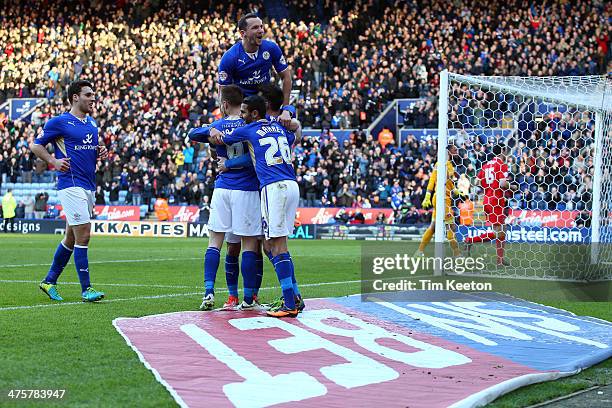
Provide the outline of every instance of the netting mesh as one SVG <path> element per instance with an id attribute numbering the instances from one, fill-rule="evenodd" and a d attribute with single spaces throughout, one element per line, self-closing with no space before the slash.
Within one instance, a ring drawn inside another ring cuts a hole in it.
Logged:
<path id="1" fill-rule="evenodd" d="M 454 174 L 446 174 L 455 184 L 456 192 L 450 195 L 450 208 L 445 209 L 445 225 L 435 226 L 453 231 L 464 255 L 485 258 L 487 267 L 481 274 L 503 277 L 580 280 L 599 280 L 612 278 L 612 226 L 610 221 L 612 209 L 612 81 L 601 76 L 579 77 L 471 77 L 449 73 L 448 90 L 448 108 L 446 113 L 447 133 L 441 136 L 442 145 L 454 144 L 458 149 L 447 149 Z M 501 155 L 495 153 L 494 145 L 504 148 Z M 438 188 L 438 196 L 444 194 L 443 186 Z"/>

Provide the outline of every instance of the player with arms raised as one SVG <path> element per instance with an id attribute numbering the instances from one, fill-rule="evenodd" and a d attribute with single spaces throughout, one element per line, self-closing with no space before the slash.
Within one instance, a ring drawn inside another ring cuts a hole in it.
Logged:
<path id="1" fill-rule="evenodd" d="M 300 130 L 295 134 L 265 119 L 267 109 L 265 100 L 259 94 L 245 98 L 241 107 L 241 114 L 247 125 L 237 129 L 230 135 L 210 139 L 212 143 L 223 143 L 229 145 L 239 142 L 247 141 L 253 159 L 261 191 L 261 209 L 264 235 L 269 242 L 272 254 L 272 261 L 283 292 L 284 305 L 276 310 L 269 310 L 267 315 L 275 317 L 297 317 L 300 299 L 295 296 L 292 279 L 294 272 L 293 262 L 288 251 L 288 236 L 292 233 L 294 221 L 299 199 L 299 191 L 292 163 L 291 147 L 300 136 Z"/>
<path id="2" fill-rule="evenodd" d="M 508 210 L 505 195 L 510 186 L 507 180 L 508 176 L 508 165 L 504 162 L 503 147 L 498 144 L 493 147 L 494 158 L 483 165 L 477 176 L 477 180 L 484 191 L 483 207 L 487 218 L 487 222 L 494 230 L 493 232 L 483 233 L 474 237 L 467 237 L 463 240 L 469 251 L 471 244 L 496 240 L 497 265 L 502 266 L 507 266 L 510 264 L 504 259 L 505 241 L 505 222 Z"/>
<path id="3" fill-rule="evenodd" d="M 248 13 L 239 20 L 238 27 L 242 40 L 236 43 L 222 56 L 218 71 L 219 95 L 224 86 L 235 84 L 241 88 L 245 96 L 257 95 L 259 85 L 268 83 L 272 80 L 270 75 L 272 67 L 280 75 L 283 85 L 283 110 L 279 118 L 284 127 L 290 127 L 291 116 L 295 116 L 295 108 L 289 104 L 292 85 L 291 69 L 287 63 L 279 46 L 272 41 L 263 39 L 264 33 L 263 21 L 255 13 Z"/>
<path id="4" fill-rule="evenodd" d="M 41 290 L 53 300 L 59 301 L 63 300 L 56 289 L 57 280 L 74 252 L 74 260 L 81 286 L 83 301 L 94 302 L 104 298 L 104 293 L 96 291 L 91 287 L 88 265 L 88 246 L 91 228 L 90 220 L 93 214 L 96 173 L 96 164 L 98 157 L 105 159 L 108 155 L 106 148 L 99 141 L 97 124 L 89 114 L 93 111 L 95 96 L 93 86 L 89 81 L 80 80 L 72 83 L 68 89 L 68 96 L 71 106 L 71 110 L 49 120 L 45 125 L 42 133 L 30 146 L 31 151 L 39 158 L 56 168 L 58 175 L 57 189 L 59 198 L 66 216 L 67 224 L 65 236 L 58 246 L 50 269 L 46 277 L 39 285 Z M 48 143 L 53 143 L 55 150 L 55 158 L 45 149 Z"/>

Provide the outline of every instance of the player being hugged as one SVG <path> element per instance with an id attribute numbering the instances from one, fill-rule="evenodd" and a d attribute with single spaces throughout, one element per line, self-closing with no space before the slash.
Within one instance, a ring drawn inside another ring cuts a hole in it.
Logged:
<path id="1" fill-rule="evenodd" d="M 283 292 L 284 305 L 275 310 L 268 310 L 267 315 L 275 317 L 296 317 L 299 312 L 295 301 L 299 301 L 294 293 L 292 277 L 294 273 L 293 263 L 288 250 L 288 237 L 292 232 L 299 199 L 299 191 L 292 163 L 291 147 L 300 136 L 300 130 L 295 133 L 288 131 L 280 125 L 266 120 L 266 102 L 260 95 L 246 97 L 241 106 L 241 114 L 246 123 L 244 127 L 236 129 L 231 135 L 210 137 L 211 143 L 231 145 L 240 142 L 248 142 L 251 155 L 255 163 L 255 168 L 260 184 L 262 224 L 265 237 L 268 241 L 272 254 L 272 261 Z"/>
<path id="2" fill-rule="evenodd" d="M 68 96 L 71 106 L 70 111 L 50 119 L 45 125 L 42 134 L 30 144 L 30 149 L 37 157 L 54 166 L 58 175 L 57 189 L 59 198 L 66 216 L 67 223 L 65 236 L 56 249 L 52 264 L 46 277 L 39 285 L 41 290 L 53 300 L 63 301 L 56 288 L 57 281 L 74 251 L 74 260 L 82 291 L 82 300 L 90 303 L 104 298 L 104 294 L 91 288 L 88 261 L 88 248 L 94 204 L 96 162 L 98 158 L 106 160 L 108 153 L 98 136 L 98 128 L 94 119 L 89 115 L 93 110 L 95 99 L 94 87 L 89 81 L 79 80 L 72 83 L 68 89 Z M 51 156 L 46 147 L 50 142 L 54 145 L 55 157 Z"/>
<path id="3" fill-rule="evenodd" d="M 205 294 L 199 310 L 210 310 L 214 308 L 214 287 L 220 259 L 220 251 L 224 238 L 228 241 L 228 253 L 225 260 L 226 278 L 230 296 L 223 309 L 262 310 L 255 300 L 255 291 L 257 280 L 263 265 L 257 254 L 259 248 L 258 237 L 262 235 L 259 190 L 258 179 L 250 159 L 246 155 L 246 162 L 233 164 L 231 169 L 224 168 L 217 177 L 211 203 L 211 212 L 208 226 L 210 235 L 209 245 L 205 255 L 204 269 Z M 231 135 L 236 129 L 245 125 L 245 121 L 240 116 L 240 109 L 243 98 L 242 90 L 234 84 L 223 88 L 221 92 L 221 110 L 226 116 L 206 127 L 192 129 L 189 134 L 190 139 L 198 142 L 207 143 L 211 134 Z M 246 143 L 241 141 L 227 145 L 217 145 L 215 151 L 220 162 L 241 160 L 247 150 Z M 243 249 L 241 267 L 243 277 L 244 301 L 238 306 L 238 257 L 242 244 Z"/>
<path id="4" fill-rule="evenodd" d="M 234 44 L 222 57 L 218 69 L 219 95 L 224 86 L 235 84 L 241 88 L 245 96 L 249 96 L 257 94 L 259 86 L 271 82 L 271 71 L 273 67 L 282 80 L 283 102 L 282 112 L 279 118 L 284 127 L 290 127 L 291 116 L 295 116 L 295 108 L 289 104 L 290 95 L 292 86 L 291 69 L 287 63 L 279 46 L 272 41 L 263 39 L 264 33 L 263 21 L 255 13 L 248 13 L 239 20 L 238 27 L 242 40 Z"/>
<path id="5" fill-rule="evenodd" d="M 505 196 L 507 190 L 511 187 L 507 180 L 508 176 L 508 167 L 504 160 L 504 150 L 502 146 L 498 144 L 493 146 L 493 153 L 495 157 L 483 165 L 477 176 L 477 181 L 484 190 L 483 208 L 486 215 L 488 225 L 491 225 L 494 230 L 493 232 L 483 233 L 474 237 L 467 237 L 463 240 L 469 251 L 471 244 L 485 242 L 496 241 L 497 264 L 500 266 L 507 266 L 510 264 L 504 259 L 505 243 L 505 222 L 508 209 Z"/>

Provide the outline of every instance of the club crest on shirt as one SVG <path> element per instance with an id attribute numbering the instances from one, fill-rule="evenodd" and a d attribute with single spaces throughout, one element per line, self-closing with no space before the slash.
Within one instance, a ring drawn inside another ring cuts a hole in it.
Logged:
<path id="1" fill-rule="evenodd" d="M 268 51 L 264 51 L 262 55 L 262 56 L 264 60 L 268 60 L 270 57 L 270 55 Z"/>
<path id="2" fill-rule="evenodd" d="M 220 71 L 219 74 L 219 79 L 220 81 L 224 81 L 227 80 L 227 73 L 224 71 Z"/>

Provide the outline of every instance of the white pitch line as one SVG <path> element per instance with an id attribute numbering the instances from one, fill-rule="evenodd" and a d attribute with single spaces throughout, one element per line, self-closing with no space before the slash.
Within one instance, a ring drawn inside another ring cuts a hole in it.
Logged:
<path id="1" fill-rule="evenodd" d="M 126 298 L 110 299 L 100 302 L 101 304 L 113 302 L 120 302 L 140 300 L 156 299 L 189 296 L 202 295 L 202 291 L 197 292 L 181 293 L 176 294 L 156 295 L 142 296 L 130 298 Z M 0 311 L 4 311 L 43 308 L 76 305 L 82 305 L 87 302 L 65 302 L 63 303 L 57 303 L 4 307 L 0 307 Z M 350 280 L 348 281 L 326 282 L 306 284 L 298 285 L 301 287 L 314 287 L 355 283 L 361 282 L 361 280 Z M 260 288 L 260 291 L 276 290 L 280 289 L 280 286 L 268 287 Z M 228 289 L 216 289 L 215 293 L 227 293 Z"/>
<path id="2" fill-rule="evenodd" d="M 96 264 L 119 263 L 135 263 L 146 262 L 169 261 L 199 260 L 204 258 L 198 257 L 192 257 L 190 258 L 164 258 L 134 259 L 116 260 L 94 261 L 89 261 L 89 264 Z M 50 266 L 50 263 L 41 263 L 39 264 L 20 264 L 4 265 L 0 265 L 0 268 L 8 268 L 40 266 Z"/>
<path id="3" fill-rule="evenodd" d="M 184 289 L 198 289 L 198 286 L 172 285 L 150 284 L 126 283 L 102 283 L 96 282 L 96 286 L 103 286 L 126 287 L 132 287 L 155 288 L 161 288 Z M 0 283 L 26 283 L 30 284 L 34 283 L 37 284 L 41 282 L 38 280 L 0 280 Z M 60 285 L 80 285 L 80 282 L 61 282 Z"/>
<path id="4" fill-rule="evenodd" d="M 159 258 L 137 259 L 112 260 L 94 261 L 89 261 L 89 264 L 101 264 L 124 263 L 141 263 L 146 262 L 169 261 L 204 260 L 203 256 L 201 257 L 170 258 Z M 5 268 L 33 267 L 40 266 L 46 266 L 48 267 L 52 264 L 48 263 L 40 263 L 36 264 L 32 263 L 33 264 L 12 264 L 4 265 L 0 264 L 0 269 Z M 304 254 L 299 256 L 299 258 L 306 257 L 320 257 L 320 254 Z M 327 254 L 327 256 L 335 257 L 336 256 L 346 256 L 346 254 Z M 72 265 L 73 261 L 68 264 Z M 358 254 L 354 255 L 358 257 Z"/>

